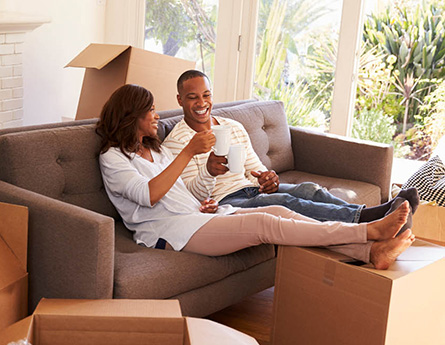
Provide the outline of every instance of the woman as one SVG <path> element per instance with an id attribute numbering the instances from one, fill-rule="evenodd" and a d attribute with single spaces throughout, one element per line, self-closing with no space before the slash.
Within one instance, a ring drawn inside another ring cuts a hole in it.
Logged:
<path id="1" fill-rule="evenodd" d="M 153 97 L 149 91 L 137 85 L 125 85 L 114 92 L 103 108 L 96 130 L 102 138 L 100 160 L 101 171 L 108 196 L 122 217 L 127 228 L 134 231 L 134 238 L 137 243 L 148 247 L 163 248 L 208 255 L 223 255 L 251 246 L 267 243 L 282 245 L 309 246 L 335 246 L 330 248 L 366 262 L 372 262 L 377 269 L 386 269 L 415 240 L 410 229 L 395 237 L 406 222 L 409 214 L 408 202 L 401 200 L 400 205 L 396 210 L 380 220 L 364 223 L 320 222 L 300 215 L 280 206 L 272 206 L 250 209 L 236 209 L 230 206 L 219 207 L 214 200 L 197 201 L 186 188 L 179 176 L 194 155 L 210 151 L 216 140 L 211 131 L 197 133 L 180 154 L 174 159 L 169 151 L 161 146 L 157 133 L 158 116 L 155 111 Z"/>

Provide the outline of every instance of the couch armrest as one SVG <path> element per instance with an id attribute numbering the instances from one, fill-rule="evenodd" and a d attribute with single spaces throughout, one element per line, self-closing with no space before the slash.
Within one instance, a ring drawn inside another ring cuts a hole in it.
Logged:
<path id="1" fill-rule="evenodd" d="M 294 157 L 294 164 L 295 170 L 321 175 L 339 178 L 361 181 L 373 184 L 379 186 L 381 190 L 381 202 L 387 201 L 389 196 L 391 175 L 393 156 L 393 147 L 390 145 L 358 140 L 337 135 L 321 133 L 300 128 L 290 127 L 292 146 Z"/>
<path id="2" fill-rule="evenodd" d="M 26 190 L 0 180 L 0 201 L 25 206 L 29 208 L 28 235 L 29 307 L 31 313 L 42 297 L 55 298 L 82 298 L 101 299 L 112 298 L 113 291 L 114 257 L 114 220 L 107 216 Z"/>

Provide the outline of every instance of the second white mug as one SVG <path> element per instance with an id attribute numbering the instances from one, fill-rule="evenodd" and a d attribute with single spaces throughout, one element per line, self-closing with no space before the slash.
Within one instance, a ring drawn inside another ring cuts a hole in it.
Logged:
<path id="1" fill-rule="evenodd" d="M 242 173 L 243 171 L 246 158 L 246 155 L 245 148 L 244 144 L 236 144 L 238 145 L 234 145 L 230 146 L 228 155 L 227 160 L 228 158 L 228 167 L 231 173 Z"/>

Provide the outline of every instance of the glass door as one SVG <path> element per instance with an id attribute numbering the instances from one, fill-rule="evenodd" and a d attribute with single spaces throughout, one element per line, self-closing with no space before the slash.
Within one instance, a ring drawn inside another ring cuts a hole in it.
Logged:
<path id="1" fill-rule="evenodd" d="M 289 124 L 299 126 L 316 128 L 322 131 L 328 131 L 331 108 L 336 60 L 343 0 L 320 0 L 315 2 L 311 0 L 259 0 L 260 4 L 258 26 L 253 97 L 264 100 L 271 99 L 283 101 Z"/>
<path id="2" fill-rule="evenodd" d="M 213 78 L 216 36 L 216 29 L 218 9 L 218 0 L 146 0 L 145 40 L 144 49 L 197 62 L 196 68 L 207 74 L 212 80 Z"/>
<path id="3" fill-rule="evenodd" d="M 434 0 L 384 0 L 377 7 L 374 0 L 367 0 L 367 11 L 364 24 L 357 93 L 353 129 L 353 136 L 358 138 L 393 144 L 395 149 L 395 157 L 414 160 L 427 160 L 445 132 L 445 17 L 445 2 Z"/>

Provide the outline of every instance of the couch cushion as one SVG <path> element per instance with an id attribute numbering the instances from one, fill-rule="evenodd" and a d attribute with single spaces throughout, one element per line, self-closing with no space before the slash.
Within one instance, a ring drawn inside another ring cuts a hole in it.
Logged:
<path id="1" fill-rule="evenodd" d="M 118 214 L 108 198 L 104 189 L 98 161 L 100 139 L 94 131 L 95 124 L 21 131 L 0 136 L 0 157 L 2 157 L 2 164 L 0 164 L 0 179 L 16 186 L 107 215 L 119 220 Z"/>
<path id="2" fill-rule="evenodd" d="M 228 255 L 213 257 L 195 254 L 148 248 L 138 245 L 132 240 L 131 232 L 127 230 L 121 222 L 116 222 L 116 241 L 114 298 L 169 298 L 188 291 L 217 282 L 233 274 L 244 271 L 256 265 L 274 258 L 275 254 L 274 245 L 262 245 L 248 248 Z"/>
<path id="3" fill-rule="evenodd" d="M 248 132 L 253 147 L 263 164 L 269 169 L 275 170 L 277 173 L 293 169 L 294 164 L 289 127 L 288 126 L 283 104 L 281 101 L 259 101 L 226 108 L 222 108 L 212 111 L 213 115 L 226 117 L 240 122 Z"/>
<path id="4" fill-rule="evenodd" d="M 326 188 L 331 194 L 352 204 L 366 204 L 368 207 L 371 206 L 379 205 L 381 192 L 378 186 L 368 183 L 357 181 L 330 177 L 312 174 L 293 170 L 282 173 L 279 175 L 281 183 L 294 183 L 296 184 L 309 181 L 316 183 Z"/>
<path id="5" fill-rule="evenodd" d="M 175 116 L 166 118 L 161 118 L 158 122 L 158 127 L 157 134 L 159 138 L 160 138 L 162 142 L 165 138 L 171 131 L 174 127 L 183 117 L 183 115 L 177 115 L 179 116 Z"/>

